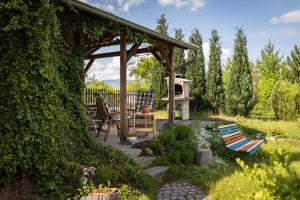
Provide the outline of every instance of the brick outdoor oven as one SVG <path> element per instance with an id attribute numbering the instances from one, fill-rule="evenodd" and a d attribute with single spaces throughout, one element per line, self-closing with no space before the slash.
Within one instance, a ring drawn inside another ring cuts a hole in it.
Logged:
<path id="1" fill-rule="evenodd" d="M 181 74 L 176 74 L 175 77 L 175 94 L 174 98 L 176 106 L 174 107 L 181 107 L 181 109 L 179 110 L 182 114 L 182 120 L 188 120 L 189 118 L 189 101 L 193 99 L 194 99 L 194 97 L 190 97 L 189 94 L 189 82 L 190 84 L 191 80 L 181 78 Z M 169 77 L 166 77 L 167 83 L 169 87 Z M 168 98 L 163 98 L 163 100 L 167 100 L 170 98 L 166 97 Z M 178 111 L 177 109 L 176 111 Z M 179 105 L 181 106 L 178 106 Z"/>

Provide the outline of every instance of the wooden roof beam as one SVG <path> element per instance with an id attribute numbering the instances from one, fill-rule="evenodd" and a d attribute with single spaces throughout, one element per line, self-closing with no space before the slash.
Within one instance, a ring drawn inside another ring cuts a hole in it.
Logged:
<path id="1" fill-rule="evenodd" d="M 166 52 L 164 48 L 159 47 L 158 49 L 162 58 L 162 61 L 165 61 L 165 65 L 164 62 L 160 62 L 163 64 L 166 66 L 167 66 L 168 70 L 170 70 L 172 66 L 172 60 L 170 60 L 170 56 L 167 54 L 171 54 L 173 53 L 173 49 L 171 48 L 166 50 L 169 52 Z"/>
<path id="2" fill-rule="evenodd" d="M 87 72 L 90 68 L 95 60 L 96 59 L 90 59 L 90 60 L 84 69 L 84 70 L 86 74 Z"/>
<path id="3" fill-rule="evenodd" d="M 137 43 L 134 43 L 130 50 L 127 52 L 127 57 L 126 58 L 127 62 L 130 60 L 133 55 L 135 55 L 138 49 L 141 44 Z"/>
<path id="4" fill-rule="evenodd" d="M 110 52 L 98 54 L 93 55 L 89 55 L 88 54 L 87 59 L 91 59 L 96 58 L 94 59 L 102 58 L 106 58 L 120 56 L 120 51 L 115 51 L 117 52 Z M 136 50 L 136 54 L 147 53 L 151 52 L 152 50 L 156 49 L 157 52 L 157 48 L 149 47 L 145 48 L 141 48 Z M 127 50 L 127 55 L 129 55 L 130 51 L 131 50 Z"/>

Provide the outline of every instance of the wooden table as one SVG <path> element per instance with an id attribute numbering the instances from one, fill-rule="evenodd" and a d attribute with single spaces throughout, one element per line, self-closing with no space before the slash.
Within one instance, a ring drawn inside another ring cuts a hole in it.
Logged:
<path id="1" fill-rule="evenodd" d="M 155 115 L 154 113 L 150 113 L 144 114 L 140 112 L 136 112 L 138 113 L 134 113 L 133 120 L 134 118 L 134 132 L 141 133 L 153 133 L 153 138 L 157 137 L 156 136 L 156 122 Z M 144 117 L 144 127 L 136 127 L 136 117 L 139 116 Z M 148 124 L 149 117 L 151 119 L 152 117 L 153 121 L 153 127 L 149 127 Z"/>

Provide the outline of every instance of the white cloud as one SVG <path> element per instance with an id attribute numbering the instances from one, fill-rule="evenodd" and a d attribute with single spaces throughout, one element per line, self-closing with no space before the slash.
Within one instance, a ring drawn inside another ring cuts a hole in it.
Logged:
<path id="1" fill-rule="evenodd" d="M 108 63 L 103 62 L 101 59 L 96 59 L 91 67 L 87 73 L 89 77 L 95 75 L 96 79 L 100 81 L 105 80 L 115 79 L 119 79 L 120 73 L 119 74 L 120 64 L 120 58 L 118 57 L 114 57 L 111 59 L 109 59 Z"/>
<path id="2" fill-rule="evenodd" d="M 201 8 L 205 6 L 206 2 L 206 0 L 158 0 L 158 3 L 163 6 L 174 6 L 180 9 L 180 8 L 185 7 L 189 7 L 191 11 L 197 11 Z"/>
<path id="3" fill-rule="evenodd" d="M 257 37 L 268 38 L 275 38 L 273 37 L 277 38 L 292 37 L 299 37 L 300 35 L 300 29 L 293 29 L 283 28 L 285 29 L 281 29 L 273 31 L 264 31 L 266 30 L 260 31 L 257 35 L 259 36 Z"/>
<path id="4" fill-rule="evenodd" d="M 204 42 L 203 45 L 203 51 L 205 59 L 205 63 L 208 67 L 209 58 L 209 54 L 210 50 L 209 42 Z"/>
<path id="5" fill-rule="evenodd" d="M 121 11 L 126 12 L 128 13 L 132 7 L 134 7 L 138 6 L 144 2 L 146 0 L 80 0 L 83 2 L 87 3 L 96 7 L 99 8 L 103 9 L 110 12 L 119 12 Z"/>
<path id="6" fill-rule="evenodd" d="M 222 48 L 222 57 L 221 55 L 222 64 L 226 64 L 229 57 L 230 58 L 232 55 L 232 50 L 228 48 Z"/>
<path id="7" fill-rule="evenodd" d="M 274 17 L 269 21 L 273 24 L 286 23 L 300 23 L 300 8 L 297 9 L 292 11 L 290 11 L 282 15 L 275 17 Z"/>
<path id="8" fill-rule="evenodd" d="M 134 6 L 137 6 L 143 3 L 145 1 L 143 0 L 118 0 L 118 3 L 121 9 L 126 12 L 129 12 L 129 9 Z"/>

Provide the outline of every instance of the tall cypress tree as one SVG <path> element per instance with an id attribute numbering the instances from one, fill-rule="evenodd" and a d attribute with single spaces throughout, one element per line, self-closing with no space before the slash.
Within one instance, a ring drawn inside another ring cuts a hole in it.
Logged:
<path id="1" fill-rule="evenodd" d="M 157 24 L 155 30 L 161 34 L 167 36 L 168 36 L 168 25 L 167 20 L 165 14 L 161 14 L 160 18 L 157 19 Z"/>
<path id="2" fill-rule="evenodd" d="M 175 72 L 178 73 L 185 74 L 186 70 L 186 67 L 181 67 L 185 62 L 184 54 L 184 50 L 182 48 L 178 48 L 176 46 L 174 50 L 173 63 L 175 68 Z M 180 40 L 178 41 L 183 41 L 184 36 L 182 30 L 183 29 L 177 28 L 179 29 L 175 29 L 175 39 Z"/>
<path id="3" fill-rule="evenodd" d="M 155 64 L 156 68 L 154 69 L 155 71 L 149 73 L 153 73 L 151 83 L 151 89 L 154 91 L 155 95 L 154 101 L 156 108 L 160 108 L 161 110 L 165 104 L 166 103 L 162 101 L 162 98 L 167 96 L 167 84 L 165 78 L 168 74 L 167 69 L 156 60 L 155 59 Z M 163 35 L 168 36 L 168 25 L 167 20 L 164 13 L 157 20 L 157 24 L 155 30 Z"/>
<path id="4" fill-rule="evenodd" d="M 251 67 L 248 58 L 247 43 L 247 39 L 242 28 L 237 28 L 236 37 L 234 42 L 235 44 L 234 48 L 233 63 L 230 75 L 229 75 L 227 99 L 227 106 L 229 113 L 233 115 L 237 115 L 248 116 L 250 113 L 252 106 L 253 94 L 253 90 L 251 72 Z"/>
<path id="5" fill-rule="evenodd" d="M 198 29 L 194 29 L 189 39 L 189 43 L 193 44 L 199 47 L 198 53 L 196 50 L 189 50 L 188 55 L 188 62 L 193 60 L 196 58 L 195 62 L 191 64 L 187 67 L 186 76 L 189 79 L 193 81 L 190 84 L 190 95 L 196 98 L 192 101 L 194 109 L 200 108 L 200 107 L 204 105 L 204 101 L 206 92 L 206 83 L 205 66 L 203 48 L 203 44 L 201 35 Z"/>
<path id="6" fill-rule="evenodd" d="M 291 71 L 293 75 L 293 81 L 298 82 L 296 83 L 300 84 L 300 46 L 299 48 L 296 44 L 291 52 L 289 57 L 288 55 L 287 61 L 288 65 L 289 66 Z"/>
<path id="7" fill-rule="evenodd" d="M 224 92 L 222 75 L 221 62 L 221 56 L 222 52 L 221 49 L 220 38 L 217 32 L 215 29 L 211 31 L 210 45 L 209 64 L 207 80 L 207 97 L 210 102 L 212 111 L 213 113 L 217 114 L 223 110 L 224 108 Z"/>

